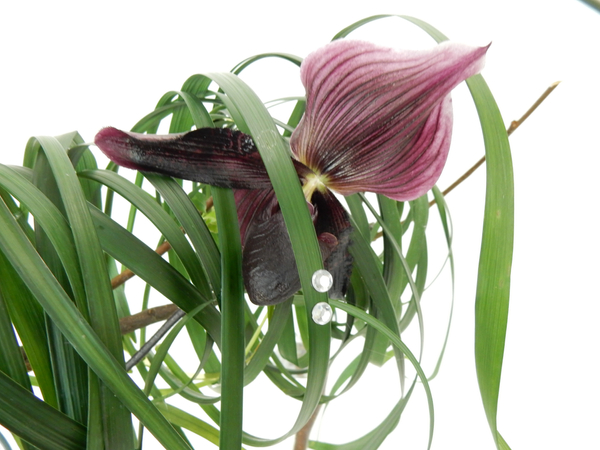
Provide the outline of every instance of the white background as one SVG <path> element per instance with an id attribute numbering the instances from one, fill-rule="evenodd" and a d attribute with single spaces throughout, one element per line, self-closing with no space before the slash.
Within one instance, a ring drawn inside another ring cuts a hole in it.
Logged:
<path id="1" fill-rule="evenodd" d="M 521 116 L 551 82 L 563 80 L 554 93 L 511 138 L 515 174 L 516 228 L 510 312 L 498 418 L 500 431 L 513 449 L 600 449 L 597 427 L 600 419 L 598 377 L 598 257 L 597 180 L 600 163 L 598 135 L 600 14 L 576 1 L 506 0 L 502 2 L 426 0 L 349 2 L 304 0 L 297 2 L 273 1 L 131 1 L 73 2 L 59 1 L 4 2 L 0 8 L 0 163 L 20 164 L 27 139 L 34 135 L 56 135 L 77 129 L 89 141 L 101 127 L 109 125 L 127 129 L 151 110 L 164 92 L 177 89 L 193 73 L 230 70 L 237 62 L 260 52 L 279 51 L 305 56 L 350 23 L 373 14 L 392 13 L 412 15 L 433 24 L 452 39 L 479 46 L 492 42 L 483 74 L 495 96 L 507 125 Z M 442 371 L 432 384 L 437 415 L 433 449 L 494 449 L 478 394 L 473 357 L 473 309 L 486 173 L 482 169 L 448 197 L 455 229 L 456 299 L 453 326 Z M 370 378 L 328 410 L 324 422 L 313 431 L 326 442 L 345 442 L 363 434 L 382 419 L 393 402 L 388 390 L 397 387 L 393 366 L 370 370 Z M 454 91 L 455 131 L 449 162 L 438 185 L 445 188 L 484 153 L 474 107 L 463 84 Z M 276 437 L 286 432 L 295 418 L 297 403 L 284 402 L 262 387 L 247 390 L 246 430 L 261 437 Z M 243 76 L 264 100 L 303 93 L 295 68 L 288 64 L 264 64 Z M 426 448 L 428 422 L 423 395 L 416 393 L 400 425 L 381 448 Z M 412 25 L 396 18 L 373 24 L 354 36 L 394 47 L 426 47 L 433 43 Z M 440 343 L 439 330 L 447 316 L 448 295 L 434 290 L 426 301 L 426 369 L 431 372 Z M 212 448 L 211 444 L 199 440 L 195 448 Z M 274 448 L 292 449 L 289 440 Z"/>

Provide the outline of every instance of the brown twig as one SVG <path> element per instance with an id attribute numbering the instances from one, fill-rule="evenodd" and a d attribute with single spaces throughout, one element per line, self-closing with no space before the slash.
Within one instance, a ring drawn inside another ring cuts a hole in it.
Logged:
<path id="1" fill-rule="evenodd" d="M 126 268 L 123 272 L 116 276 L 111 279 L 111 286 L 113 290 L 120 286 L 130 279 L 136 275 L 130 270 Z M 154 251 L 159 255 L 162 255 L 171 249 L 171 246 L 169 242 L 165 241 Z"/>
<path id="2" fill-rule="evenodd" d="M 144 327 L 151 324 L 165 320 L 172 316 L 179 308 L 174 303 L 153 308 L 150 308 L 139 313 L 124 317 L 119 320 L 120 330 L 121 334 L 123 335 Z M 32 371 L 32 368 L 23 347 L 20 347 L 21 352 L 28 372 Z"/>
<path id="3" fill-rule="evenodd" d="M 513 121 L 507 130 L 507 134 L 510 136 L 514 130 L 515 130 L 533 113 L 550 94 L 560 83 L 560 80 L 550 85 L 542 95 L 538 99 L 520 119 L 516 121 Z"/>
<path id="4" fill-rule="evenodd" d="M 139 313 L 124 317 L 119 320 L 121 334 L 124 335 L 138 329 L 154 323 L 168 319 L 173 313 L 179 309 L 174 303 L 147 309 Z"/>
<path id="5" fill-rule="evenodd" d="M 507 131 L 507 135 L 509 136 L 531 115 L 550 94 L 560 83 L 560 80 L 550 85 L 546 90 L 527 111 L 520 119 L 512 121 Z M 464 181 L 478 168 L 485 162 L 486 158 L 484 155 L 483 157 L 447 188 L 443 191 L 443 195 L 445 196 Z M 430 207 L 435 204 L 435 199 L 429 202 Z"/>
<path id="6" fill-rule="evenodd" d="M 121 333 L 123 335 L 157 322 L 166 320 L 174 314 L 179 308 L 174 304 L 171 304 L 148 309 L 136 314 L 121 318 L 119 321 Z M 125 269 L 122 273 L 111 279 L 112 290 L 118 287 L 136 275 L 129 269 Z M 155 251 L 158 255 L 162 255 L 172 248 L 169 242 L 165 240 Z M 213 200 L 210 196 L 206 202 L 206 211 L 209 211 L 213 206 Z"/>
<path id="7" fill-rule="evenodd" d="M 111 286 L 113 290 L 123 284 L 130 279 L 135 275 L 131 270 L 125 269 L 122 273 L 116 276 L 111 279 Z M 168 251 L 172 248 L 169 242 L 166 241 L 158 247 L 155 251 L 158 255 L 162 255 Z M 209 197 L 206 202 L 206 211 L 209 211 L 213 206 L 213 201 L 212 197 Z"/>
<path id="8" fill-rule="evenodd" d="M 313 414 L 303 428 L 296 433 L 295 438 L 294 446 L 293 450 L 306 450 L 308 447 L 309 436 L 321 408 L 321 405 L 318 405 Z"/>

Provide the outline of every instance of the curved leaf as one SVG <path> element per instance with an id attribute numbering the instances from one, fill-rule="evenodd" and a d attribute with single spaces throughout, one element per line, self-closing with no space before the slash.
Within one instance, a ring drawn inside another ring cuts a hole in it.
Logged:
<path id="1" fill-rule="evenodd" d="M 0 371 L 0 422 L 9 430 L 40 449 L 55 450 L 55 449 L 74 450 L 85 448 L 86 436 L 86 428 L 34 396 L 33 393 L 22 387 Z"/>
<path id="2" fill-rule="evenodd" d="M 85 320 L 44 263 L 14 220 L 4 202 L 0 202 L 0 224 L 4 232 L 0 236 L 0 248 L 41 305 L 89 366 L 117 396 L 148 428 L 165 446 L 183 450 L 189 448 L 164 418 L 152 405 L 143 393 L 126 374 L 121 363 L 109 352 L 89 324 Z"/>

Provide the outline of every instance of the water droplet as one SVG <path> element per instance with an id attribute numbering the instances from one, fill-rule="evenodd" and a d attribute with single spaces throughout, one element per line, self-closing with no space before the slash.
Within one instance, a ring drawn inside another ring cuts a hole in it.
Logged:
<path id="1" fill-rule="evenodd" d="M 330 290 L 333 284 L 333 278 L 331 274 L 326 270 L 317 270 L 312 277 L 312 284 L 315 290 L 322 293 L 326 292 Z"/>
<path id="2" fill-rule="evenodd" d="M 331 307 L 328 303 L 324 302 L 318 302 L 314 307 L 312 311 L 312 318 L 315 323 L 319 325 L 325 325 L 327 324 L 332 320 L 333 312 Z"/>

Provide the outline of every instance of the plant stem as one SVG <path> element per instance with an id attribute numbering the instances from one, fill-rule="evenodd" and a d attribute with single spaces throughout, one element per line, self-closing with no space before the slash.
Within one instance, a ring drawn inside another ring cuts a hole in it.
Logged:
<path id="1" fill-rule="evenodd" d="M 119 320 L 121 334 L 123 335 L 157 322 L 168 319 L 171 315 L 179 309 L 174 303 L 147 309 L 139 313 L 124 317 Z"/>
<path id="2" fill-rule="evenodd" d="M 111 279 L 111 286 L 113 290 L 120 286 L 130 279 L 136 275 L 130 270 L 126 268 L 123 272 L 116 276 Z M 172 248 L 169 242 L 165 241 L 154 251 L 159 255 L 162 255 Z"/>
<path id="3" fill-rule="evenodd" d="M 309 420 L 304 426 L 303 428 L 296 433 L 295 438 L 294 446 L 293 450 L 305 450 L 308 448 L 308 444 L 310 433 L 316 420 L 321 408 L 321 405 L 318 405 L 313 414 Z"/>

